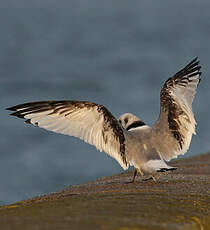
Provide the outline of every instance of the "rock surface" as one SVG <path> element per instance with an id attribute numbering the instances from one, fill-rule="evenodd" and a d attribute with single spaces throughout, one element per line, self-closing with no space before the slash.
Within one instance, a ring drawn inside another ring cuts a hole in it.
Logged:
<path id="1" fill-rule="evenodd" d="M 70 186 L 64 190 L 55 193 L 18 202 L 14 204 L 0 207 L 0 229 L 5 230 L 27 229 L 34 230 L 43 230 L 48 229 L 52 230 L 83 229 L 95 229 L 110 230 L 114 229 L 121 230 L 173 230 L 177 229 L 184 230 L 210 230 L 210 153 L 194 157 L 177 160 L 169 165 L 178 166 L 177 170 L 171 173 L 162 175 L 157 182 L 151 181 L 143 181 L 139 175 L 135 183 L 128 183 L 132 178 L 133 172 L 127 172 L 112 176 L 99 179 L 93 182 L 75 186 Z"/>

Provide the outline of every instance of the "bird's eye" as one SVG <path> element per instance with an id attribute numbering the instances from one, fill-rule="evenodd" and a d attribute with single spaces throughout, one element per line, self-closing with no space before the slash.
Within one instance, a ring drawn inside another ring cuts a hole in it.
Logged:
<path id="1" fill-rule="evenodd" d="M 126 125 L 128 122 L 128 118 L 124 118 L 126 119 L 124 121 Z"/>
<path id="2" fill-rule="evenodd" d="M 122 122 L 120 119 L 119 121 L 120 125 Z"/>

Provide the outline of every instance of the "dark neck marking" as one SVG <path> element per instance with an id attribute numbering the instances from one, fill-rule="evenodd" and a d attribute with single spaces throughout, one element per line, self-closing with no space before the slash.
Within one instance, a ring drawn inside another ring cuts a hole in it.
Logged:
<path id="1" fill-rule="evenodd" d="M 130 129 L 142 126 L 147 125 L 142 121 L 136 121 L 134 122 L 127 127 L 126 130 L 130 130 Z"/>

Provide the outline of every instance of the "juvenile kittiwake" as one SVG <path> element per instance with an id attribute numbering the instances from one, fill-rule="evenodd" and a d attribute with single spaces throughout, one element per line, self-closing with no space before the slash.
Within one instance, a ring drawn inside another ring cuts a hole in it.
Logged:
<path id="1" fill-rule="evenodd" d="M 26 119 L 25 123 L 34 125 L 55 132 L 72 136 L 78 137 L 88 143 L 95 146 L 99 151 L 103 151 L 117 160 L 125 171 L 130 166 L 134 166 L 136 170 L 132 181 L 134 182 L 137 171 L 142 175 L 146 172 L 152 176 L 158 174 L 156 173 L 176 169 L 167 165 L 165 161 L 168 161 L 187 151 L 190 145 L 192 134 L 195 134 L 195 127 L 196 123 L 192 109 L 192 104 L 201 73 L 198 59 L 196 58 L 173 76 L 166 81 L 160 93 L 160 114 L 158 119 L 152 127 L 148 126 L 136 116 L 130 113 L 122 114 L 118 120 L 111 114 L 107 108 L 102 105 L 86 101 L 41 101 L 22 104 L 8 108 L 8 110 L 14 111 L 11 115 Z"/>

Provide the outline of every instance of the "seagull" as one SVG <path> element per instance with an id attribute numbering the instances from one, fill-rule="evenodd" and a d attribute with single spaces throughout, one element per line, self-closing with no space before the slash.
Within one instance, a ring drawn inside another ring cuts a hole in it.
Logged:
<path id="1" fill-rule="evenodd" d="M 166 81 L 160 93 L 160 113 L 159 117 L 153 126 L 149 126 L 136 116 L 130 113 L 122 114 L 119 119 L 116 119 L 107 108 L 102 105 L 86 101 L 74 101 L 68 100 L 58 101 L 54 100 L 50 101 L 42 101 L 20 104 L 6 109 L 13 111 L 10 115 L 25 119 L 25 123 L 34 125 L 47 130 L 71 136 L 75 136 L 96 147 L 99 151 L 103 151 L 115 159 L 121 166 L 126 171 L 130 166 L 134 166 L 135 170 L 132 182 L 134 182 L 138 171 L 141 175 L 148 174 L 155 180 L 154 176 L 162 172 L 174 170 L 177 168 L 169 166 L 166 162 L 178 156 L 186 153 L 189 148 L 192 137 L 195 132 L 196 123 L 192 109 L 192 104 L 200 78 L 201 73 L 198 58 L 196 58 L 173 76 Z"/>

